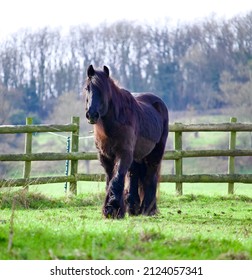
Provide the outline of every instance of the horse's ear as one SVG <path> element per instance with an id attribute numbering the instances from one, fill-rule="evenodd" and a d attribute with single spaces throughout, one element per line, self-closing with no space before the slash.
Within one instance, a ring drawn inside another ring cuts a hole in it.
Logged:
<path id="1" fill-rule="evenodd" d="M 87 76 L 90 78 L 95 75 L 95 71 L 92 65 L 90 65 L 87 70 Z"/>
<path id="2" fill-rule="evenodd" d="M 109 76 L 109 68 L 108 67 L 104 65 L 103 70 L 107 76 L 108 78 Z"/>

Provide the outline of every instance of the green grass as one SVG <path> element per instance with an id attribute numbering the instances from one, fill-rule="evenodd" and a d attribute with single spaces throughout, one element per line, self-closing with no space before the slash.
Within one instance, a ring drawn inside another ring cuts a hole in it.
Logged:
<path id="1" fill-rule="evenodd" d="M 83 193 L 75 197 L 69 197 L 59 196 L 49 197 L 37 192 L 25 193 L 21 190 L 0 192 L 0 259 L 252 259 L 252 196 L 238 195 L 230 196 L 224 195 L 188 194 L 178 197 L 162 186 L 158 203 L 160 212 L 158 216 L 150 217 L 141 216 L 135 217 L 127 217 L 122 220 L 108 220 L 103 218 L 101 212 L 104 195 L 97 183 L 93 183 L 93 192 L 88 192 L 87 184 L 83 186 Z M 14 200 L 15 210 L 12 209 Z"/>
<path id="2" fill-rule="evenodd" d="M 226 195 L 228 192 L 228 183 L 183 183 L 183 194 L 205 195 L 207 196 Z M 57 197 L 65 195 L 64 183 L 57 184 L 51 184 L 30 186 L 30 190 L 34 192 L 38 192 L 50 196 Z M 105 189 L 105 182 L 78 182 L 78 194 L 95 193 L 100 192 Z M 235 183 L 234 190 L 234 195 L 243 195 L 252 197 L 252 184 Z M 175 183 L 161 183 L 160 186 L 161 191 L 169 195 L 175 195 Z"/>

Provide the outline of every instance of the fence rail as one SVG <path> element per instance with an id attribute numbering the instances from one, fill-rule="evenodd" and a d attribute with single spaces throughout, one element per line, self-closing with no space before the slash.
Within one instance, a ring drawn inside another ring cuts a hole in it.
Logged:
<path id="1" fill-rule="evenodd" d="M 174 150 L 167 151 L 164 155 L 164 160 L 175 160 L 175 174 L 171 175 L 161 175 L 160 182 L 172 182 L 176 184 L 176 192 L 181 195 L 183 192 L 183 183 L 208 183 L 212 182 L 221 183 L 228 183 L 228 193 L 234 193 L 234 183 L 252 183 L 252 174 L 235 174 L 235 157 L 240 156 L 252 156 L 252 149 L 241 150 L 236 148 L 236 132 L 252 132 L 252 124 L 237 123 L 236 118 L 232 118 L 230 123 L 212 124 L 192 124 L 188 125 L 177 123 L 170 125 L 170 132 L 174 132 Z M 24 162 L 24 171 L 23 178 L 13 179 L 0 179 L 0 187 L 22 186 L 26 187 L 33 184 L 40 184 L 70 182 L 70 192 L 77 194 L 77 181 L 96 181 L 105 180 L 104 174 L 78 174 L 78 160 L 93 160 L 97 159 L 97 153 L 89 153 L 79 152 L 79 117 L 72 117 L 72 124 L 60 125 L 32 125 L 32 118 L 27 118 L 26 125 L 12 126 L 13 125 L 0 126 L 0 134 L 26 133 L 25 150 L 24 154 L 0 154 L 0 161 L 20 161 Z M 187 132 L 201 132 L 199 131 L 211 132 L 215 131 L 230 132 L 229 145 L 229 149 L 223 150 L 183 150 L 182 135 Z M 68 153 L 32 153 L 32 133 L 36 132 L 71 132 L 71 151 Z M 207 174 L 183 175 L 183 158 L 206 157 L 221 157 L 229 157 L 228 170 L 228 174 Z M 32 161 L 59 161 L 62 160 L 71 161 L 70 175 L 61 176 L 31 177 Z"/>
<path id="2" fill-rule="evenodd" d="M 71 123 L 73 124 L 59 125 L 16 125 L 18 126 L 12 125 L 6 125 L 0 126 L 0 134 L 9 134 L 26 133 L 45 132 L 72 132 L 77 130 L 78 126 L 76 123 Z M 29 118 L 28 118 L 26 119 L 31 119 Z M 29 122 L 29 120 L 26 121 Z"/>
<path id="3" fill-rule="evenodd" d="M 98 160 L 97 152 L 88 152 L 90 153 L 82 152 L 60 153 L 50 153 L 42 152 L 44 153 L 20 154 L 0 154 L 0 161 L 43 161 L 78 160 Z M 237 157 L 252 156 L 252 150 L 241 150 L 198 150 L 166 151 L 163 157 L 164 160 L 176 160 L 181 158 L 212 157 L 231 157 L 229 156 Z"/>

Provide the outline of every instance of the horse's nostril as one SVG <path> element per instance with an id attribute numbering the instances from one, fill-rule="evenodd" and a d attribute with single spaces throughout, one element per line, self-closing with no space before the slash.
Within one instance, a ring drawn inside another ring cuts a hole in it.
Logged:
<path id="1" fill-rule="evenodd" d="M 96 123 L 99 118 L 99 113 L 97 112 L 90 112 L 90 111 L 89 109 L 86 113 L 86 118 L 88 119 L 89 123 L 94 124 Z"/>

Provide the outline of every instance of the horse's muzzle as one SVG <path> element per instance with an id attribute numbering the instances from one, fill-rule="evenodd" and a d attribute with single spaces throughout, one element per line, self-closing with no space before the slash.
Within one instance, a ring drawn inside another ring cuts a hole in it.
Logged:
<path id="1" fill-rule="evenodd" d="M 88 120 L 90 124 L 96 124 L 99 118 L 99 114 L 98 112 L 90 113 L 90 111 L 87 111 L 86 116 L 86 117 Z"/>

